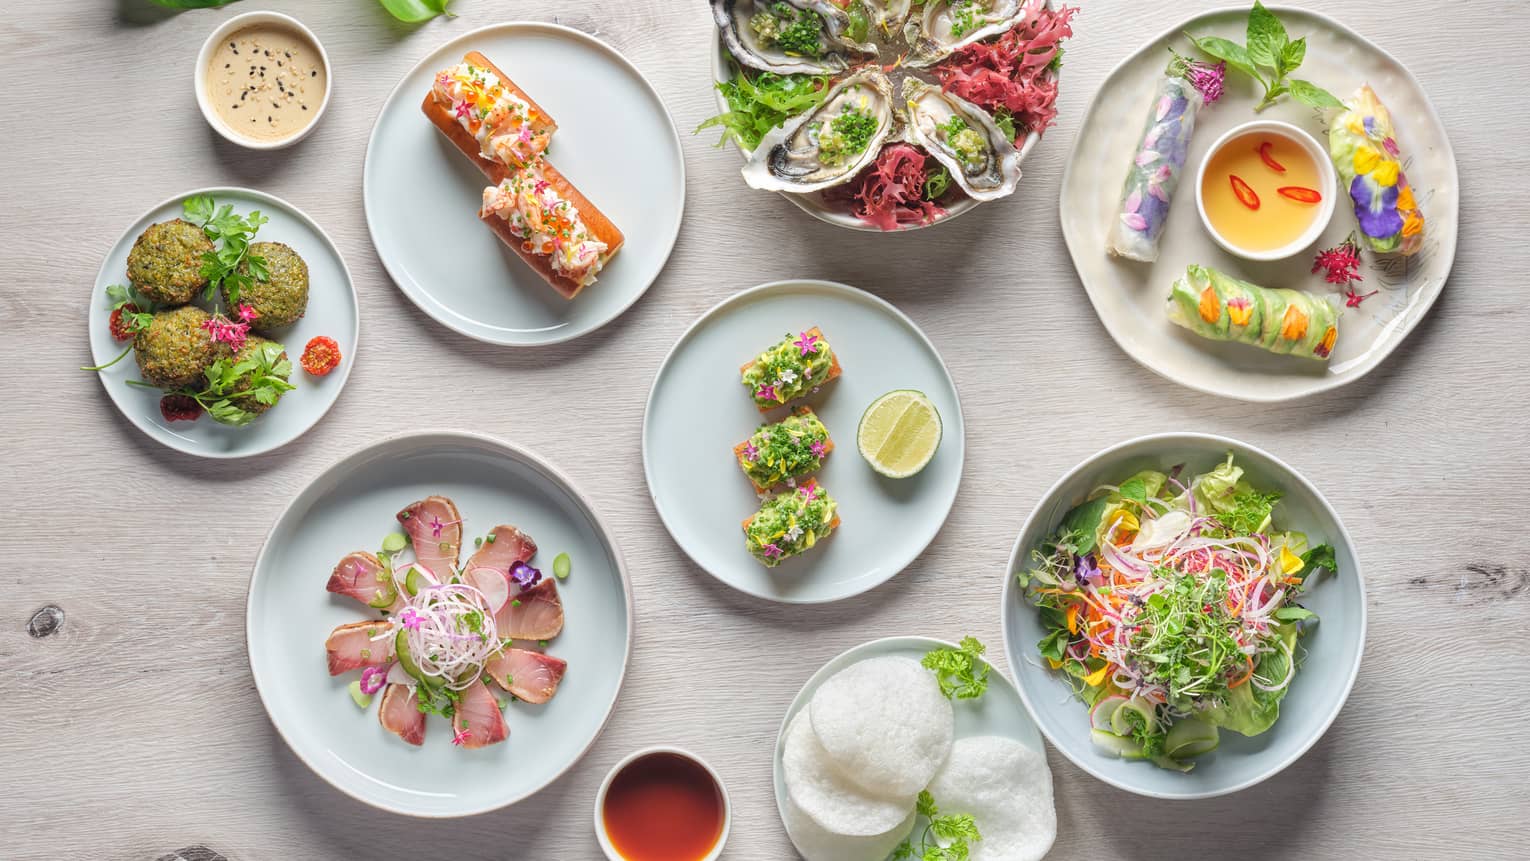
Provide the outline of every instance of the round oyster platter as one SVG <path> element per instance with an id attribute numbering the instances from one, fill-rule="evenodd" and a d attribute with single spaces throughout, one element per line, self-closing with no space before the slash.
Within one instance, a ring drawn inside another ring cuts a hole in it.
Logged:
<path id="1" fill-rule="evenodd" d="M 981 203 L 1013 195 L 1022 176 L 1021 163 L 1054 119 L 1062 41 L 1071 35 L 1072 8 L 1057 8 L 1046 0 L 710 0 L 716 28 L 714 72 L 720 113 L 701 127 L 715 127 L 746 156 L 742 177 L 750 188 L 778 192 L 818 219 L 850 229 L 885 231 L 918 229 L 954 217 Z"/>

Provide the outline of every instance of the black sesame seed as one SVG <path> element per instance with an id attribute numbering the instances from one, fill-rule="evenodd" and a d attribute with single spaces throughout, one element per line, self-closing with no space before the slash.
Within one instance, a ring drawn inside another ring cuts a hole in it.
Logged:
<path id="1" fill-rule="evenodd" d="M 316 77 L 317 73 L 317 71 L 316 70 L 312 70 L 310 74 L 312 78 L 313 77 Z"/>

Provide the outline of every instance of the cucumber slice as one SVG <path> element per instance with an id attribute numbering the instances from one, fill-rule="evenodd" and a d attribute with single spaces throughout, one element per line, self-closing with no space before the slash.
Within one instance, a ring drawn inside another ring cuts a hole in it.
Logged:
<path id="1" fill-rule="evenodd" d="M 406 536 L 401 533 L 389 533 L 382 541 L 382 550 L 388 553 L 396 553 L 402 551 L 407 544 Z"/>
<path id="2" fill-rule="evenodd" d="M 347 688 L 353 701 L 360 708 L 364 709 L 370 706 L 373 696 L 362 691 L 359 680 L 353 680 Z"/>
<path id="3" fill-rule="evenodd" d="M 1153 757 L 1152 762 L 1159 767 L 1184 773 L 1191 771 L 1194 767 L 1194 763 L 1190 762 L 1186 762 L 1166 756 L 1162 756 Z"/>
<path id="4" fill-rule="evenodd" d="M 418 595 L 421 590 L 430 585 L 432 585 L 432 581 L 424 575 L 418 567 L 411 567 L 407 575 L 405 582 L 405 590 L 412 596 Z"/>
<path id="5" fill-rule="evenodd" d="M 1209 753 L 1219 746 L 1219 732 L 1217 728 L 1198 719 L 1187 717 L 1176 722 L 1169 729 L 1166 735 L 1164 748 L 1166 756 L 1175 760 L 1182 760 Z"/>
<path id="6" fill-rule="evenodd" d="M 1145 758 L 1142 748 L 1136 741 L 1128 737 L 1123 737 L 1104 730 L 1091 730 L 1091 739 L 1095 746 L 1110 755 L 1119 758 L 1131 760 L 1140 760 Z"/>
<path id="7" fill-rule="evenodd" d="M 422 672 L 413 659 L 408 646 L 406 629 L 400 628 L 395 637 L 395 655 L 401 668 L 409 675 L 427 687 L 436 687 L 436 682 Z"/>
<path id="8" fill-rule="evenodd" d="M 380 579 L 380 586 L 375 592 L 373 599 L 368 602 L 369 606 L 378 609 L 385 609 L 391 606 L 396 600 L 398 596 L 397 588 L 391 576 L 385 571 Z"/>
<path id="9" fill-rule="evenodd" d="M 1142 719 L 1142 725 L 1151 729 L 1156 725 L 1153 705 L 1136 698 L 1125 700 L 1111 715 L 1109 730 L 1116 735 L 1125 736 L 1131 735 L 1134 728 L 1131 716 L 1136 715 Z"/>

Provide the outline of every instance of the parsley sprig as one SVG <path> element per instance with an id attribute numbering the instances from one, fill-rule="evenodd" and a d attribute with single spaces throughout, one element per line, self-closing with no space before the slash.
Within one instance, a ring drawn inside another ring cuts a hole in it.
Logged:
<path id="1" fill-rule="evenodd" d="M 204 373 L 206 385 L 200 390 L 190 386 L 166 393 L 189 397 L 196 401 L 213 420 L 225 425 L 242 426 L 254 420 L 259 414 L 236 403 L 248 397 L 265 406 L 274 405 L 282 394 L 295 388 L 288 380 L 291 373 L 291 361 L 285 357 L 283 346 L 268 342 L 258 345 L 250 356 L 238 361 L 231 357 L 217 359 Z M 158 388 L 140 381 L 128 380 L 129 385 L 144 388 Z"/>
<path id="2" fill-rule="evenodd" d="M 184 218 L 199 226 L 213 243 L 221 243 L 215 250 L 204 253 L 200 273 L 209 283 L 203 298 L 210 302 L 221 287 L 226 287 L 230 304 L 237 305 L 241 292 L 255 281 L 269 281 L 269 274 L 264 256 L 249 253 L 249 246 L 261 226 L 269 220 L 257 210 L 252 210 L 247 217 L 234 214 L 232 204 L 217 205 L 208 195 L 196 195 L 183 202 Z M 240 266 L 246 264 L 249 272 L 240 272 Z"/>
<path id="3" fill-rule="evenodd" d="M 967 814 L 941 814 L 934 798 L 928 791 L 920 791 L 916 805 L 917 815 L 927 820 L 923 831 L 915 829 L 919 836 L 916 848 L 913 835 L 897 846 L 890 857 L 896 861 L 915 859 L 922 861 L 966 861 L 970 856 L 970 842 L 980 840 L 981 836 L 973 817 Z"/>
<path id="4" fill-rule="evenodd" d="M 1287 77 L 1290 73 L 1296 71 L 1304 60 L 1307 46 L 1305 36 L 1292 41 L 1280 19 L 1256 0 L 1247 21 L 1245 46 L 1220 37 L 1186 34 L 1199 50 L 1226 63 L 1231 67 L 1255 79 L 1264 89 L 1264 96 L 1254 110 L 1260 112 L 1288 94 L 1294 99 L 1315 108 L 1342 108 L 1342 103 L 1329 92 L 1305 80 Z"/>
<path id="5" fill-rule="evenodd" d="M 970 635 L 962 639 L 958 648 L 944 647 L 930 651 L 923 658 L 922 665 L 936 674 L 942 694 L 949 699 L 977 699 L 986 691 L 990 666 L 982 656 L 986 649 L 983 643 Z"/>

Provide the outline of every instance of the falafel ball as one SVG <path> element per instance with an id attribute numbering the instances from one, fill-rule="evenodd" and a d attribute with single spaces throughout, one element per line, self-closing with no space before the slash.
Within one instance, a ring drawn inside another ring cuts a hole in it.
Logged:
<path id="1" fill-rule="evenodd" d="M 251 394 L 237 394 L 249 390 L 249 379 L 242 379 L 229 398 L 231 404 L 251 413 L 262 414 L 275 404 L 263 404 Z M 253 358 L 256 350 L 265 345 L 275 343 L 267 339 L 252 335 L 246 339 L 244 346 L 234 356 L 235 363 Z M 274 344 L 282 350 L 280 358 L 286 358 L 285 348 L 280 344 Z M 290 380 L 290 366 L 286 375 L 280 375 L 283 380 Z"/>
<path id="2" fill-rule="evenodd" d="M 219 345 L 212 340 L 203 325 L 211 316 L 196 305 L 155 312 L 150 325 L 136 334 L 134 340 L 135 355 L 141 375 L 146 382 L 167 389 L 177 389 L 197 383 L 219 354 Z"/>
<path id="3" fill-rule="evenodd" d="M 263 257 L 269 278 L 265 281 L 254 279 L 241 290 L 237 304 L 249 304 L 258 315 L 251 323 L 256 331 L 267 332 L 289 326 L 302 317 L 306 309 L 309 293 L 309 276 L 307 264 L 295 251 L 285 244 L 276 242 L 257 242 L 249 245 L 248 255 Z M 230 308 L 236 308 L 225 285 L 223 292 L 225 304 Z M 239 267 L 242 273 L 249 274 L 247 261 Z"/>
<path id="4" fill-rule="evenodd" d="M 149 300 L 161 305 L 179 306 L 190 302 L 199 290 L 207 286 L 207 280 L 200 272 L 203 254 L 214 250 L 213 244 L 200 227 L 180 218 L 150 225 L 135 242 L 127 257 L 127 274 L 132 285 Z"/>

